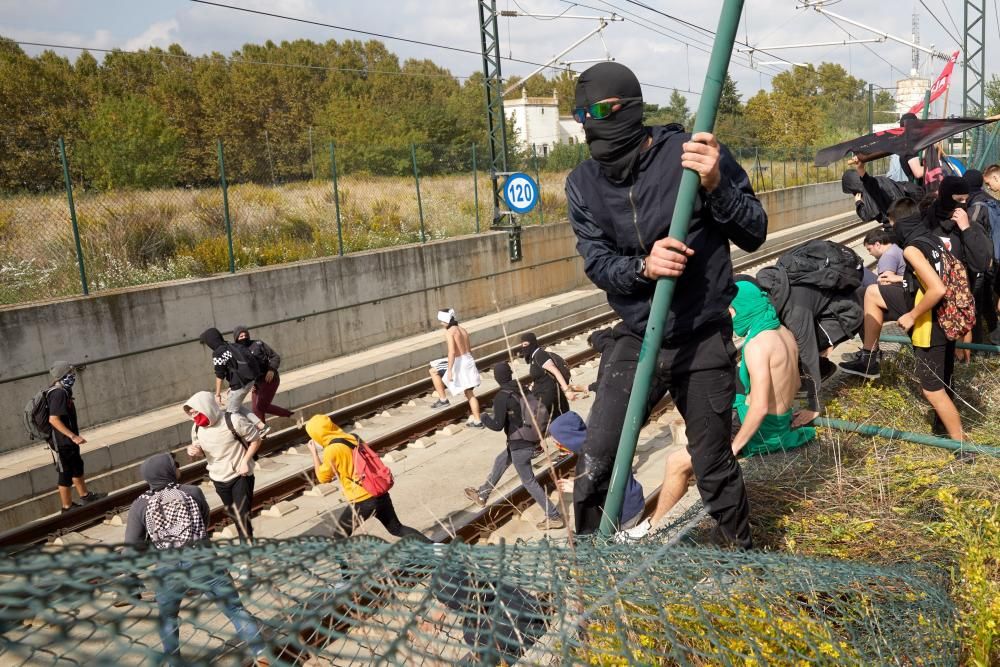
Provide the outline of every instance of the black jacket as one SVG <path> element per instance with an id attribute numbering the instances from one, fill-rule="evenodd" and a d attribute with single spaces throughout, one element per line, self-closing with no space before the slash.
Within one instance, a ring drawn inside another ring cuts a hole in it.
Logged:
<path id="1" fill-rule="evenodd" d="M 600 165 L 593 158 L 583 162 L 567 177 L 566 188 L 570 221 L 578 240 L 576 248 L 584 259 L 584 270 L 592 282 L 607 293 L 608 302 L 635 335 L 644 335 L 656 282 L 638 275 L 642 257 L 647 256 L 655 240 L 667 237 L 681 178 L 681 145 L 691 137 L 678 125 L 651 127 L 653 145 L 641 154 L 638 168 L 631 179 L 617 186 L 602 175 Z M 728 305 L 736 292 L 733 280 L 729 241 L 746 251 L 757 250 L 766 238 L 767 216 L 750 185 L 748 177 L 726 148 L 722 147 L 721 184 L 712 194 L 700 189 L 685 242 L 694 252 L 677 284 L 663 339 L 668 344 L 677 344 L 699 329 L 728 319 Z"/>
<path id="2" fill-rule="evenodd" d="M 935 213 L 935 207 L 931 206 L 928 210 L 925 218 L 932 235 L 941 239 L 945 246 L 954 257 L 965 264 L 970 274 L 969 278 L 971 283 L 975 274 L 987 271 L 990 267 L 993 247 L 992 241 L 987 235 L 984 228 L 978 224 L 970 224 L 969 230 L 961 231 L 956 223 L 950 218 L 943 219 Z M 944 239 L 951 243 L 949 249 L 949 243 L 944 243 Z"/>
<path id="3" fill-rule="evenodd" d="M 533 448 L 538 444 L 522 440 L 510 440 L 510 434 L 520 428 L 523 424 L 520 405 L 517 395 L 518 390 L 516 384 L 512 386 L 502 385 L 494 398 L 492 414 L 482 413 L 481 420 L 484 426 L 491 430 L 504 432 L 508 439 L 507 445 L 510 449 Z"/>

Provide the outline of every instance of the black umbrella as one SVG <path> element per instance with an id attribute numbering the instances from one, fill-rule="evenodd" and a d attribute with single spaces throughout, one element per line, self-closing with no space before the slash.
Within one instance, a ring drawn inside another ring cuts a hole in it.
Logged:
<path id="1" fill-rule="evenodd" d="M 920 150 L 947 138 L 968 130 L 1000 119 L 999 115 L 986 118 L 960 118 L 920 120 L 916 119 L 905 120 L 903 127 L 895 127 L 870 134 L 822 149 L 816 154 L 815 166 L 827 166 L 850 154 L 864 155 L 866 162 L 892 154 L 903 155 L 916 155 Z"/>

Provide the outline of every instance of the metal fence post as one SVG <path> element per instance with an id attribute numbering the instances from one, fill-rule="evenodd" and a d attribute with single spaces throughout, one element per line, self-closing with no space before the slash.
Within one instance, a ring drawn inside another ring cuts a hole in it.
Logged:
<path id="1" fill-rule="evenodd" d="M 335 155 L 335 144 L 331 141 L 329 145 L 330 161 L 330 165 L 333 184 L 333 190 L 338 240 L 338 248 L 340 257 L 344 255 L 343 236 L 342 229 L 341 214 L 339 202 L 338 176 Z"/>
<path id="2" fill-rule="evenodd" d="M 58 141 L 70 215 L 74 237 L 83 295 L 89 295 L 88 283 L 85 270 L 85 263 L 83 254 L 78 222 L 73 196 L 72 187 L 67 157 L 63 138 L 61 136 Z"/>
<path id="3" fill-rule="evenodd" d="M 477 147 L 474 142 L 472 145 L 472 166 L 474 185 L 475 222 L 475 230 L 477 234 L 480 232 L 480 216 L 478 196 L 478 180 L 477 157 Z"/>
<path id="4" fill-rule="evenodd" d="M 411 143 L 411 154 L 416 190 L 420 225 L 421 241 L 426 243 L 426 235 L 425 231 L 421 197 L 420 192 L 420 182 L 415 149 L 415 144 Z"/>
<path id="5" fill-rule="evenodd" d="M 235 264 L 233 240 L 232 227 L 228 199 L 228 187 L 226 179 L 224 157 L 223 143 L 220 137 L 217 141 L 217 147 L 220 175 L 220 185 L 222 190 L 223 200 L 223 211 L 228 243 L 229 265 L 229 269 L 230 273 L 235 273 Z"/>
<path id="6" fill-rule="evenodd" d="M 535 144 L 532 144 L 532 154 L 538 189 L 538 197 L 539 225 L 544 224 L 544 215 L 542 203 L 542 193 L 539 166 Z"/>
<path id="7" fill-rule="evenodd" d="M 583 154 L 582 148 L 583 144 L 579 142 L 578 141 L 576 145 L 577 147 L 577 165 L 578 165 L 583 161 L 582 152 Z"/>

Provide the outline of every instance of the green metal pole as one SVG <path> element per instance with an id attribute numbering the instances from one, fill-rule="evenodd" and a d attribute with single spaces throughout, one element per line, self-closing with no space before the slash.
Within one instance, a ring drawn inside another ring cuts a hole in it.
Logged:
<path id="1" fill-rule="evenodd" d="M 331 141 L 329 145 L 330 161 L 331 172 L 333 184 L 333 189 L 338 240 L 338 248 L 340 257 L 344 255 L 344 248 L 341 215 L 339 200 L 338 176 L 335 155 L 335 144 Z"/>
<path id="2" fill-rule="evenodd" d="M 421 241 L 426 243 L 426 238 L 420 191 L 420 183 L 415 150 L 415 144 L 411 143 L 411 155 L 416 188 L 417 201 L 420 226 Z"/>
<path id="3" fill-rule="evenodd" d="M 230 273 L 235 273 L 235 265 L 233 239 L 232 228 L 228 200 L 228 189 L 225 172 L 224 153 L 222 139 L 217 139 L 217 149 L 220 172 L 220 185 L 222 190 L 224 219 L 225 223 L 228 242 L 229 266 Z"/>
<path id="4" fill-rule="evenodd" d="M 869 134 L 874 132 L 873 126 L 874 122 L 874 84 L 869 82 L 868 91 L 868 120 Z"/>
<path id="5" fill-rule="evenodd" d="M 475 142 L 472 145 L 472 165 L 474 184 L 475 223 L 476 225 L 475 230 L 477 234 L 480 232 L 480 216 L 478 196 L 478 180 L 477 157 L 477 148 Z"/>
<path id="6" fill-rule="evenodd" d="M 541 193 L 542 195 L 541 186 L 540 174 L 535 144 L 532 144 L 532 153 L 534 168 L 536 175 L 536 181 L 538 188 L 538 196 L 539 200 L 537 205 L 539 214 L 539 225 L 544 224 L 544 217 Z"/>
<path id="7" fill-rule="evenodd" d="M 662 341 L 664 328 L 676 285 L 675 278 L 661 278 L 657 282 L 623 426 L 600 527 L 601 535 L 610 536 L 616 529 L 621 511 L 626 483 L 630 474 L 639 433 L 646 416 L 646 406 L 652 378 Z M 714 128 L 720 96 L 728 68 L 744 2 L 740 0 L 725 0 L 722 10 L 693 131 L 698 132 L 710 132 Z M 685 169 L 682 175 L 668 236 L 682 241 L 686 238 L 691 215 L 700 184 L 699 176 L 693 170 Z"/>
<path id="8" fill-rule="evenodd" d="M 858 423 L 837 419 L 817 418 L 812 421 L 813 426 L 828 428 L 841 431 L 857 433 L 868 436 L 899 440 L 936 447 L 953 451 L 967 451 L 996 457 L 1000 456 L 1000 447 L 985 446 L 913 432 L 901 431 L 891 428 Z"/>
<path id="9" fill-rule="evenodd" d="M 967 343 L 960 341 L 956 341 L 955 346 L 959 349 L 966 349 L 976 351 L 995 353 L 1000 353 L 1000 346 L 988 344 Z M 879 338 L 880 342 L 894 343 L 912 346 L 912 340 L 906 336 L 884 335 Z"/>
<path id="10" fill-rule="evenodd" d="M 74 237 L 83 295 L 89 295 L 88 283 L 85 270 L 85 263 L 83 254 L 78 222 L 73 196 L 72 185 L 64 141 L 60 136 L 58 142 L 66 190 L 71 221 Z"/>
<path id="11" fill-rule="evenodd" d="M 927 120 L 929 117 L 929 110 L 931 93 L 930 89 L 925 91 L 924 99 L 924 103 L 922 111 L 922 120 Z"/>

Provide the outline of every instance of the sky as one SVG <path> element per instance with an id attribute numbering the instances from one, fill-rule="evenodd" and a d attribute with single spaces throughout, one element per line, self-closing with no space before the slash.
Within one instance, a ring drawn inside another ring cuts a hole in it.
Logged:
<path id="1" fill-rule="evenodd" d="M 244 44 L 305 38 L 317 41 L 371 38 L 341 29 L 345 27 L 472 50 L 469 54 L 388 39 L 382 41 L 401 58 L 429 58 L 461 78 L 481 69 L 477 3 L 473 0 L 222 0 L 223 4 L 340 26 L 331 28 L 183 0 L 0 0 L 0 35 L 19 41 L 107 49 L 118 48 L 131 50 L 179 43 L 189 54 L 230 53 Z M 562 59 L 604 58 L 608 54 L 637 72 L 647 102 L 664 104 L 675 87 L 687 96 L 692 111 L 697 106 L 712 39 L 702 28 L 715 31 L 723 0 L 678 1 L 652 0 L 636 3 L 625 0 L 497 0 L 497 9 L 533 14 L 563 15 L 559 18 L 545 19 L 523 16 L 499 18 L 501 56 L 543 63 L 599 26 L 595 18 L 570 18 L 619 15 L 627 20 L 608 23 L 601 40 L 594 35 Z M 736 51 L 730 71 L 745 101 L 761 88 L 770 89 L 770 77 L 798 63 L 838 62 L 854 76 L 887 88 L 910 73 L 911 48 L 889 41 L 877 43 L 776 50 L 753 57 Z M 911 32 L 911 13 L 919 13 L 921 43 L 949 53 L 962 47 L 949 34 L 961 39 L 963 0 L 931 0 L 903 1 L 840 0 L 826 3 L 829 11 L 907 39 Z M 874 38 L 872 32 L 830 19 L 812 9 L 796 8 L 797 0 L 748 0 L 745 4 L 737 39 L 755 47 Z M 996 11 L 1000 0 L 986 0 L 986 79 L 997 71 L 1000 25 Z M 934 79 L 945 63 L 921 54 L 921 75 Z M 528 75 L 535 66 L 504 60 L 502 75 Z M 57 48 L 58 53 L 75 59 L 79 51 Z M 42 47 L 23 45 L 29 54 L 41 53 Z M 960 69 L 952 84 L 961 84 Z"/>

